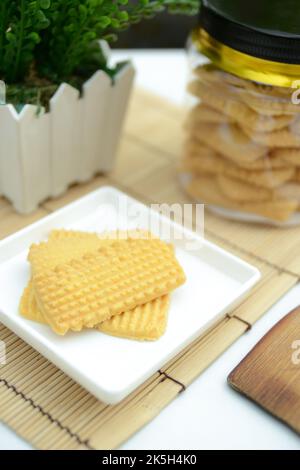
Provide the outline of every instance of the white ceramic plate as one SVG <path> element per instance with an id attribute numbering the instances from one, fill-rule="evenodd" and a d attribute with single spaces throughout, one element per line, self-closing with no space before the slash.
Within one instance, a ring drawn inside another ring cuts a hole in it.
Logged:
<path id="1" fill-rule="evenodd" d="M 104 187 L 84 197 L 0 242 L 0 321 L 98 398 L 107 403 L 117 403 L 125 397 L 185 347 L 229 312 L 245 297 L 260 278 L 260 274 L 257 269 L 173 222 L 111 187 Z M 156 342 L 140 342 L 112 337 L 93 330 L 86 330 L 80 333 L 71 333 L 63 337 L 58 336 L 47 327 L 24 319 L 18 314 L 18 305 L 23 290 L 29 279 L 30 269 L 26 258 L 30 244 L 46 238 L 52 228 L 71 228 L 90 231 L 100 231 L 117 228 L 149 228 L 149 221 L 164 231 L 171 229 L 178 234 L 185 235 L 185 240 L 176 240 L 176 254 L 187 276 L 187 283 L 173 293 L 167 330 L 164 336 Z"/>

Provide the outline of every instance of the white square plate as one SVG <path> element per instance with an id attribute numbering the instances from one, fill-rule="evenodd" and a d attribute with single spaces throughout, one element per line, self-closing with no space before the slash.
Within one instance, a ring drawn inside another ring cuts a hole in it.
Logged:
<path id="1" fill-rule="evenodd" d="M 102 401 L 113 404 L 119 402 L 191 342 L 210 328 L 238 304 L 258 281 L 261 275 L 257 269 L 159 214 L 117 190 L 110 187 L 104 187 L 84 197 L 0 242 L 0 321 L 52 362 Z M 63 337 L 58 336 L 47 327 L 24 319 L 18 313 L 19 301 L 30 274 L 30 268 L 26 259 L 30 244 L 47 238 L 50 230 L 56 228 L 70 228 L 89 231 L 100 231 L 117 228 L 149 228 L 149 219 L 153 231 L 153 223 L 182 234 L 193 244 L 194 250 L 187 249 L 186 241 L 175 241 L 176 255 L 187 276 L 187 282 L 172 294 L 167 331 L 162 338 L 154 342 L 139 342 L 109 336 L 93 330 L 86 330 L 80 333 L 70 333 Z"/>

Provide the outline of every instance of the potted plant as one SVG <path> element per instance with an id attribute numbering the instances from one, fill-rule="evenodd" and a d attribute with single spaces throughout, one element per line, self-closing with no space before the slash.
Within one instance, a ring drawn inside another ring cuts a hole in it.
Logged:
<path id="1" fill-rule="evenodd" d="M 111 43 L 122 30 L 143 19 L 152 17 L 163 9 L 193 13 L 198 5 L 198 0 L 155 0 L 1 0 L 0 9 L 0 77 L 6 84 L 6 104 L 0 105 L 0 194 L 8 198 L 20 213 L 32 212 L 44 199 L 62 194 L 72 183 L 86 181 L 99 172 L 107 172 L 112 169 L 134 75 L 130 62 L 110 66 L 106 43 Z"/>

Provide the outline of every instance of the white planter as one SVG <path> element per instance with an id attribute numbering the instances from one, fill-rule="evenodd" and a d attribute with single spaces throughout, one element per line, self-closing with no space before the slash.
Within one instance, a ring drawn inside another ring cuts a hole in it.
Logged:
<path id="1" fill-rule="evenodd" d="M 81 98 L 78 91 L 66 83 L 62 83 L 51 100 L 49 112 L 39 111 L 36 106 L 26 105 L 19 114 L 12 105 L 0 105 L 0 194 L 10 200 L 17 211 L 21 213 L 29 213 L 35 210 L 41 202 L 50 197 L 56 197 L 64 193 L 70 184 L 89 180 L 97 173 L 111 171 L 114 165 L 117 147 L 120 137 L 134 76 L 134 69 L 129 62 L 118 73 L 113 84 L 108 76 L 103 71 L 98 71 L 84 84 Z"/>

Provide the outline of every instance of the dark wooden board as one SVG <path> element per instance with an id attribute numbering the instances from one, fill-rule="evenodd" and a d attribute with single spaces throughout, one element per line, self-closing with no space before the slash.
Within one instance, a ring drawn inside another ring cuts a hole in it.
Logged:
<path id="1" fill-rule="evenodd" d="M 254 401 L 262 407 L 284 422 L 299 434 L 300 432 L 300 306 L 279 322 L 268 332 L 228 377 L 229 384 L 235 389 Z"/>

